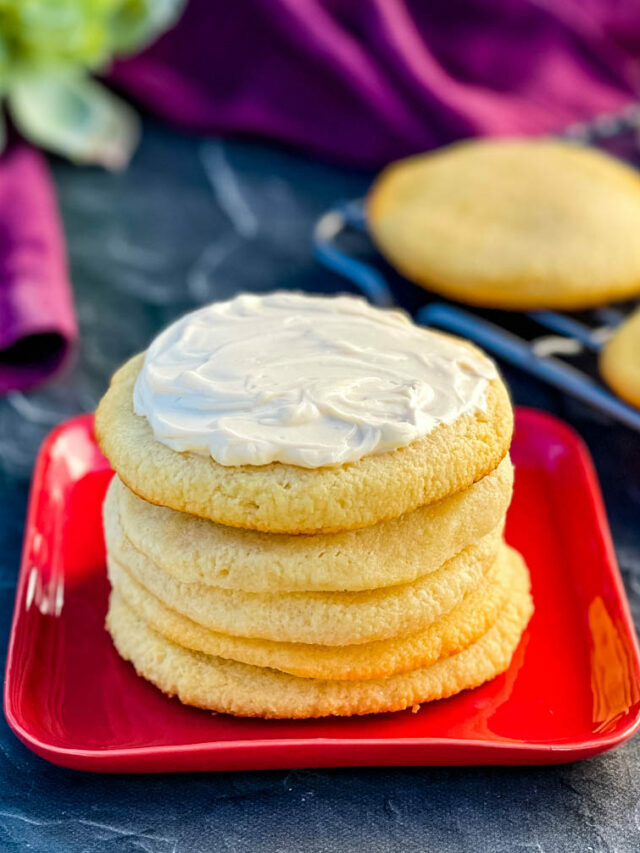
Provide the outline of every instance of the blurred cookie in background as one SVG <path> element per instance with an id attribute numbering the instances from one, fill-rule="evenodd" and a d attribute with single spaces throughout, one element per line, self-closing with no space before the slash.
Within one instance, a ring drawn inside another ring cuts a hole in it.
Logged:
<path id="1" fill-rule="evenodd" d="M 602 351 L 600 359 L 600 370 L 603 377 L 608 384 L 619 396 L 632 405 L 640 408 L 640 309 L 637 309 L 620 327 L 605 345 Z"/>
<path id="2" fill-rule="evenodd" d="M 533 140 L 470 140 L 396 162 L 383 171 L 374 183 L 366 204 L 371 235 L 387 260 L 409 279 L 448 298 L 485 307 L 521 310 L 550 308 L 579 310 L 629 298 L 640 293 L 640 242 L 636 237 L 640 214 L 640 178 L 633 168 L 598 150 L 549 139 Z"/>

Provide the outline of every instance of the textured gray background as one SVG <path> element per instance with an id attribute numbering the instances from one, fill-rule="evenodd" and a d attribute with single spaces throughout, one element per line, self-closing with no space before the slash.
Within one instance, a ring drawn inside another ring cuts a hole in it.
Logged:
<path id="1" fill-rule="evenodd" d="M 0 720 L 0 850 L 129 851 L 365 851 L 635 851 L 640 850 L 640 738 L 608 754 L 579 764 L 537 768 L 310 770 L 164 776 L 99 776 L 55 768 L 33 755 L 16 740 Z M 148 124 L 140 151 L 128 172 L 116 175 L 54 163 L 68 241 L 82 340 L 77 366 L 63 377 L 35 392 L 11 394 L 0 403 L 0 640 L 6 645 L 19 560 L 30 472 L 40 440 L 57 422 L 95 407 L 115 367 L 146 344 L 158 329 L 188 308 L 238 291 L 293 287 L 321 291 L 346 290 L 343 282 L 320 269 L 310 255 L 310 229 L 317 216 L 335 201 L 362 194 L 370 179 L 264 145 L 188 139 Z M 601 478 L 620 562 L 636 621 L 640 624 L 640 437 L 611 424 L 518 373 L 506 371 L 516 402 L 555 411 L 575 426 L 589 443 Z"/>

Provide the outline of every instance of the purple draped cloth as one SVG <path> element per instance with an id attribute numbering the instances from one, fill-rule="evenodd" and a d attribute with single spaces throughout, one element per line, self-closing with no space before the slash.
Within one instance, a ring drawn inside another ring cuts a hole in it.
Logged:
<path id="1" fill-rule="evenodd" d="M 179 25 L 139 56 L 115 66 L 111 80 L 152 111 L 170 121 L 198 132 L 255 134 L 293 144 L 323 156 L 364 167 L 378 167 L 396 158 L 473 135 L 534 134 L 554 130 L 603 112 L 618 110 L 637 96 L 640 50 L 640 5 L 631 0 L 366 0 L 190 0 Z"/>
<path id="2" fill-rule="evenodd" d="M 56 203 L 55 192 L 45 158 L 38 151 L 20 142 L 13 142 L 0 158 L 0 393 L 36 384 L 60 368 L 69 355 L 77 334 L 76 320 L 68 277 L 64 239 Z"/>
<path id="3" fill-rule="evenodd" d="M 116 64 L 109 80 L 144 107 L 183 128 L 199 132 L 250 134 L 277 140 L 359 167 L 376 168 L 396 158 L 472 135 L 538 134 L 623 107 L 637 96 L 640 71 L 640 10 L 635 0 L 355 0 L 190 0 L 179 24 L 139 56 Z M 0 391 L 31 384 L 46 376 L 65 359 L 76 334 L 60 229 L 50 178 L 39 155 L 30 148 L 15 146 L 0 159 Z"/>

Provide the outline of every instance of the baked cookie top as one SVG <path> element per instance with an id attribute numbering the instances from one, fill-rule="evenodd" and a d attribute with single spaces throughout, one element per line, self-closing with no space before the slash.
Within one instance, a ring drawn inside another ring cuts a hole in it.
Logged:
<path id="1" fill-rule="evenodd" d="M 634 169 L 599 151 L 574 144 L 550 140 L 479 140 L 463 142 L 394 163 L 380 174 L 369 195 L 367 207 L 371 234 L 385 257 L 407 277 L 429 289 L 461 301 L 484 306 L 512 309 L 564 308 L 581 309 L 640 294 L 640 242 L 637 238 L 637 224 L 640 219 L 640 178 Z"/>

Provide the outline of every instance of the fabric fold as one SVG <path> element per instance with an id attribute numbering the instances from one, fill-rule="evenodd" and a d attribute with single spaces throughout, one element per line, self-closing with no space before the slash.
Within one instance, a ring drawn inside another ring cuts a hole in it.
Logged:
<path id="1" fill-rule="evenodd" d="M 160 117 L 197 132 L 260 134 L 336 160 L 369 168 L 467 136 L 548 133 L 604 112 L 617 112 L 636 97 L 640 50 L 640 25 L 631 0 L 610 4 L 610 0 L 500 1 L 480 5 L 474 0 L 372 0 L 367 4 L 350 0 L 239 0 L 231 4 L 213 0 L 191 0 L 177 26 L 138 56 L 115 64 L 110 80 Z"/>
<path id="2" fill-rule="evenodd" d="M 62 367 L 69 356 L 77 336 L 77 327 L 67 269 L 64 239 L 56 202 L 55 191 L 46 161 L 40 153 L 26 144 L 13 141 L 0 158 L 0 318 L 0 393 L 37 384 Z"/>

